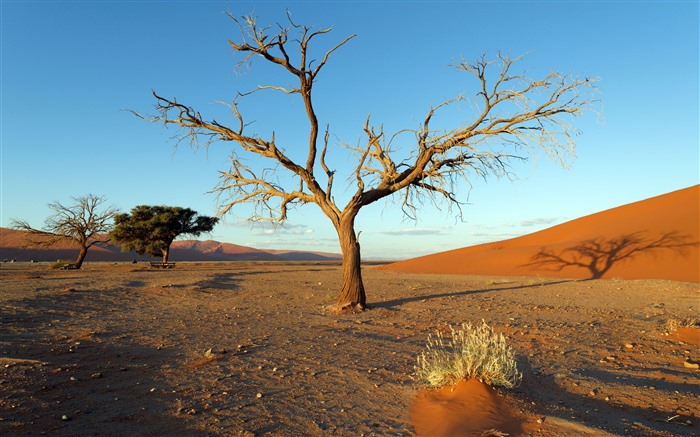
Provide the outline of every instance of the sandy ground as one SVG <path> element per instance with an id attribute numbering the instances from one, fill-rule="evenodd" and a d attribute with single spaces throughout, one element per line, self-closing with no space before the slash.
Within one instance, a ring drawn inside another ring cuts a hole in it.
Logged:
<path id="1" fill-rule="evenodd" d="M 700 359 L 697 328 L 666 334 L 666 321 L 700 314 L 698 283 L 651 280 L 605 280 L 583 281 L 521 277 L 458 276 L 395 273 L 366 267 L 364 273 L 371 311 L 340 315 L 328 312 L 339 286 L 339 265 L 331 263 L 179 263 L 174 270 L 151 270 L 147 265 L 89 263 L 80 271 L 53 271 L 40 264 L 3 264 L 0 268 L 0 435 L 279 436 L 301 435 L 382 436 L 415 434 L 410 418 L 414 398 L 432 394 L 411 378 L 417 356 L 424 348 L 427 335 L 450 324 L 486 322 L 509 338 L 524 376 L 522 384 L 511 391 L 496 391 L 500 408 L 508 408 L 517 420 L 517 433 L 537 436 L 626 435 L 658 436 L 700 435 L 700 371 L 687 366 Z M 468 418 L 489 407 L 483 402 L 467 402 L 458 413 Z"/>

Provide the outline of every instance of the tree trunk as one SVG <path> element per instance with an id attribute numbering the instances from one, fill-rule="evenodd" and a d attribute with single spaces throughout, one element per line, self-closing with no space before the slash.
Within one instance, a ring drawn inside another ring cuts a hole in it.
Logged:
<path id="1" fill-rule="evenodd" d="M 165 264 L 168 262 L 169 252 L 169 246 L 168 246 L 164 249 L 162 249 L 163 259 L 163 264 Z"/>
<path id="2" fill-rule="evenodd" d="M 87 253 L 88 249 L 89 248 L 85 245 L 81 245 L 80 250 L 78 257 L 74 263 L 73 264 L 73 268 L 78 269 L 80 269 L 83 263 Z"/>
<path id="3" fill-rule="evenodd" d="M 361 262 L 360 245 L 357 239 L 354 228 L 354 216 L 342 218 L 337 228 L 342 254 L 342 288 L 337 303 L 340 308 L 354 307 L 362 310 L 366 309 L 366 297 L 361 272 Z"/>

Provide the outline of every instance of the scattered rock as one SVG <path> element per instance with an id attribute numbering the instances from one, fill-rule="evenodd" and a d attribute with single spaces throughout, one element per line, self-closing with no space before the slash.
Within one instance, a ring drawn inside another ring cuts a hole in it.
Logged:
<path id="1" fill-rule="evenodd" d="M 224 349 L 208 348 L 204 353 L 204 357 L 209 358 L 210 358 L 216 355 L 226 354 L 228 352 Z M 239 344 L 239 348 L 240 350 L 240 346 Z"/>
<path id="2" fill-rule="evenodd" d="M 685 368 L 694 369 L 699 369 L 700 367 L 700 363 L 693 361 L 689 359 L 686 359 L 684 362 L 684 366 Z"/>
<path id="3" fill-rule="evenodd" d="M 61 420 L 64 421 L 69 421 L 72 419 L 69 416 L 64 414 L 64 415 L 61 416 Z"/>

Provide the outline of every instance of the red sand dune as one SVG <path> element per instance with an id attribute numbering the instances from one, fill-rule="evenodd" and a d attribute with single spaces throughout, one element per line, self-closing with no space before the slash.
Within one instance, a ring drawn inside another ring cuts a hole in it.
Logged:
<path id="1" fill-rule="evenodd" d="M 182 240 L 173 242 L 171 246 L 172 260 L 240 260 L 278 260 L 275 256 L 265 251 L 250 247 L 221 242 L 210 240 L 203 241 L 193 240 Z"/>
<path id="2" fill-rule="evenodd" d="M 28 231 L 13 230 L 6 228 L 0 228 L 0 260 L 5 259 L 15 259 L 18 261 L 27 261 L 31 260 L 42 261 L 71 260 L 76 259 L 79 251 L 79 246 L 72 241 L 67 240 L 58 243 L 50 247 L 27 247 L 28 241 Z M 111 246 L 92 246 L 89 250 L 87 257 L 87 261 L 130 261 L 135 258 L 133 254 L 123 253 L 117 247 Z M 36 240 L 41 241 L 42 237 L 32 237 Z"/>
<path id="3" fill-rule="evenodd" d="M 569 278 L 663 279 L 694 282 L 700 282 L 700 184 L 687 188 L 583 217 L 534 233 L 512 239 L 463 248 L 407 260 L 380 267 L 384 269 L 403 272 L 509 276 L 543 276 Z"/>
<path id="4" fill-rule="evenodd" d="M 410 418 L 418 437 L 478 436 L 490 430 L 496 430 L 509 435 L 519 435 L 523 430 L 520 422 L 499 396 L 494 389 L 476 380 L 460 381 L 456 386 L 447 386 L 440 389 L 427 389 L 420 392 L 412 406 Z"/>

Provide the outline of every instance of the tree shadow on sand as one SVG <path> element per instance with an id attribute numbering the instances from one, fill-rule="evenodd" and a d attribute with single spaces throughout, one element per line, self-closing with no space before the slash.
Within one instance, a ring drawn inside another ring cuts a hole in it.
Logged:
<path id="1" fill-rule="evenodd" d="M 561 281 L 543 282 L 536 284 L 523 284 L 505 287 L 489 288 L 473 290 L 464 290 L 442 293 L 426 294 L 401 298 L 372 303 L 369 307 L 373 309 L 378 308 L 388 309 L 412 302 L 436 299 L 472 295 L 490 292 L 507 291 L 529 288 L 549 286 L 563 283 L 572 282 L 569 280 L 559 280 Z"/>
<path id="2" fill-rule="evenodd" d="M 555 417 L 574 425 L 571 430 L 582 435 L 591 435 L 575 427 L 577 422 L 593 429 L 605 430 L 616 435 L 694 435 L 692 421 L 696 420 L 693 414 L 681 413 L 667 405 L 649 405 L 645 407 L 633 405 L 622 397 L 618 398 L 611 385 L 623 385 L 628 388 L 621 391 L 625 393 L 640 387 L 652 387 L 656 390 L 663 390 L 669 393 L 693 392 L 693 385 L 668 382 L 664 376 L 658 377 L 630 376 L 626 374 L 624 378 L 609 370 L 602 370 L 581 362 L 582 369 L 570 372 L 570 377 L 563 381 L 557 378 L 559 372 L 534 370 L 529 360 L 524 359 L 517 362 L 524 376 L 522 384 L 514 390 L 515 395 L 533 404 L 532 411 L 550 420 Z M 571 392 L 569 386 L 576 374 L 585 381 L 593 381 L 602 389 L 600 394 L 592 393 L 587 396 Z M 662 369 L 664 373 L 671 374 L 670 370 Z"/>
<path id="3" fill-rule="evenodd" d="M 587 269 L 591 275 L 589 279 L 601 279 L 614 265 L 623 261 L 632 259 L 641 253 L 658 252 L 669 250 L 682 254 L 691 246 L 699 243 L 691 242 L 689 235 L 683 235 L 675 231 L 662 233 L 656 238 L 647 236 L 645 231 L 639 231 L 634 233 L 624 234 L 614 238 L 608 239 L 601 237 L 582 241 L 576 245 L 557 252 L 543 248 L 531 258 L 530 262 L 520 267 L 536 267 L 556 271 L 560 271 L 570 267 Z"/>
<path id="4" fill-rule="evenodd" d="M 111 320 L 105 314 L 130 313 L 128 306 L 110 306 L 115 300 L 105 298 L 120 290 L 90 290 L 91 298 L 77 297 L 74 292 L 44 293 L 18 300 L 0 302 L 0 379 L 3 383 L 0 398 L 0 435 L 36 435 L 43 434 L 56 436 L 95 435 L 165 435 L 179 437 L 203 435 L 188 413 L 178 411 L 179 402 L 188 407 L 199 406 L 198 399 L 188 398 L 176 392 L 177 386 L 162 375 L 162 367 L 181 360 L 176 349 L 156 347 L 134 335 L 134 328 L 128 323 L 117 323 L 118 319 Z M 213 437 L 221 434 L 209 432 Z"/>

